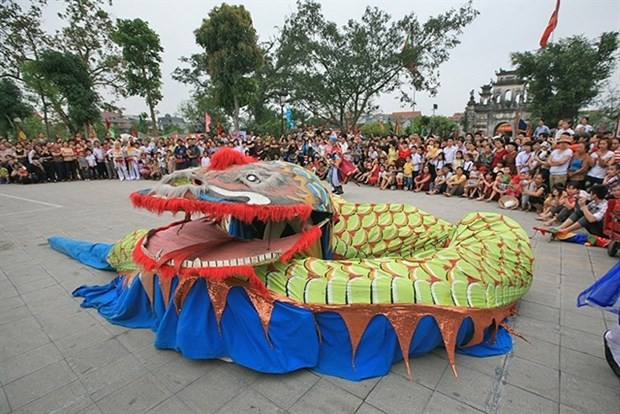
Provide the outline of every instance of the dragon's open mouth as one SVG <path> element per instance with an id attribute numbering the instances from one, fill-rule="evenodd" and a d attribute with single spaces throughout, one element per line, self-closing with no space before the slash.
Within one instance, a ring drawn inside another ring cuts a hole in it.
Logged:
<path id="1" fill-rule="evenodd" d="M 316 224 L 311 219 L 304 221 L 297 220 L 277 222 L 270 221 L 262 222 L 256 220 L 248 226 L 231 217 L 221 222 L 207 217 L 200 218 L 175 222 L 165 227 L 151 231 L 144 238 L 141 245 L 142 252 L 154 267 L 168 266 L 181 271 L 189 269 L 214 268 L 237 266 L 255 266 L 289 258 L 297 252 L 313 250 L 320 252 L 320 243 L 321 229 L 327 222 L 327 218 Z"/>

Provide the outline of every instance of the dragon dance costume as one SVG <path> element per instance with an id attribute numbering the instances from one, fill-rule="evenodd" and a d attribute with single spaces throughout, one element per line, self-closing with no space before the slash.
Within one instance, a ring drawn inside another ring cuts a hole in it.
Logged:
<path id="1" fill-rule="evenodd" d="M 94 267 L 117 270 L 118 276 L 106 286 L 81 286 L 73 294 L 84 298 L 82 306 L 96 308 L 109 322 L 133 328 L 151 328 L 155 333 L 156 348 L 177 350 L 188 358 L 229 358 L 238 364 L 266 373 L 283 373 L 305 368 L 355 381 L 386 374 L 393 363 L 403 358 L 409 373 L 409 356 L 419 356 L 443 345 L 455 375 L 455 351 L 479 356 L 504 354 L 513 347 L 505 321 L 532 283 L 533 256 L 527 235 L 516 221 L 494 213 L 471 213 L 455 226 L 406 204 L 350 203 L 329 194 L 317 177 L 300 166 L 279 161 L 261 162 L 224 148 L 213 155 L 209 168 L 178 171 L 164 177 L 155 187 L 130 195 L 134 206 L 157 212 L 185 213 L 183 219 L 152 230 L 136 230 L 114 245 L 81 242 L 57 237 L 49 239 L 51 246 Z"/>

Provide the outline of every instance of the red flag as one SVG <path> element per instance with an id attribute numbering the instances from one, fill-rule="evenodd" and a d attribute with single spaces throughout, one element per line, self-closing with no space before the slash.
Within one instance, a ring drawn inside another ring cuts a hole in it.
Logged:
<path id="1" fill-rule="evenodd" d="M 107 118 L 106 116 L 105 121 L 106 132 L 109 131 L 110 127 L 110 122 L 108 116 Z"/>
<path id="2" fill-rule="evenodd" d="M 547 47 L 548 40 L 551 34 L 557 26 L 558 20 L 558 16 L 560 4 L 560 0 L 556 0 L 556 6 L 548 22 L 548 24 L 544 31 L 540 40 L 540 47 L 543 48 Z"/>
<path id="3" fill-rule="evenodd" d="M 210 128 L 211 118 L 208 113 L 205 113 L 205 132 L 210 132 Z"/>

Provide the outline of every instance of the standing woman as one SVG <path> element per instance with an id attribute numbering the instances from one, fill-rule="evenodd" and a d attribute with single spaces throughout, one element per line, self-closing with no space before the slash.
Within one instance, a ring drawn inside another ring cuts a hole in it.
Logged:
<path id="1" fill-rule="evenodd" d="M 126 154 L 121 145 L 120 141 L 115 141 L 113 147 L 110 152 L 111 157 L 113 161 L 116 172 L 120 181 L 122 181 L 129 178 L 129 176 L 125 162 Z"/>
<path id="2" fill-rule="evenodd" d="M 41 150 L 40 156 L 40 160 L 43 166 L 46 173 L 47 181 L 51 181 L 55 182 L 58 180 L 55 176 L 55 171 L 54 166 L 53 157 L 51 153 L 52 143 L 47 143 Z"/>
<path id="3" fill-rule="evenodd" d="M 66 181 L 66 173 L 64 167 L 63 159 L 61 151 L 61 146 L 58 144 L 53 144 L 51 150 L 52 160 L 54 167 L 56 179 L 58 181 Z"/>
<path id="4" fill-rule="evenodd" d="M 614 153 L 609 149 L 610 145 L 610 140 L 607 138 L 603 138 L 599 140 L 598 146 L 598 150 L 590 155 L 589 163 L 590 169 L 586 177 L 586 182 L 592 185 L 597 184 L 601 184 L 607 172 L 607 167 L 609 164 L 613 164 L 614 158 Z"/>
<path id="5" fill-rule="evenodd" d="M 70 147 L 69 142 L 65 141 L 62 145 L 60 149 L 61 155 L 62 156 L 65 176 L 65 180 L 74 181 L 72 180 L 77 179 L 75 168 L 75 153 L 74 149 Z"/>
<path id="6" fill-rule="evenodd" d="M 577 188 L 584 189 L 586 172 L 588 171 L 589 165 L 589 156 L 587 152 L 585 143 L 581 142 L 577 146 L 575 153 L 574 153 L 569 166 L 568 175 L 568 181 L 573 182 L 577 184 Z"/>
<path id="7" fill-rule="evenodd" d="M 140 180 L 140 170 L 138 162 L 140 154 L 137 143 L 132 145 L 129 141 L 126 148 L 126 157 L 128 174 L 130 180 Z"/>

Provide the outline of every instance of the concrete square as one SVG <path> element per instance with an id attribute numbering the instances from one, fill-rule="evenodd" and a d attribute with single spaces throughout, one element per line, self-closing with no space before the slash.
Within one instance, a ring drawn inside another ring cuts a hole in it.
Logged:
<path id="1" fill-rule="evenodd" d="M 389 414 L 396 413 L 400 413 L 405 409 L 410 413 L 422 413 L 433 395 L 433 390 L 430 389 L 409 380 L 399 375 L 391 375 L 382 378 L 370 394 L 366 400 L 370 404 Z"/>

